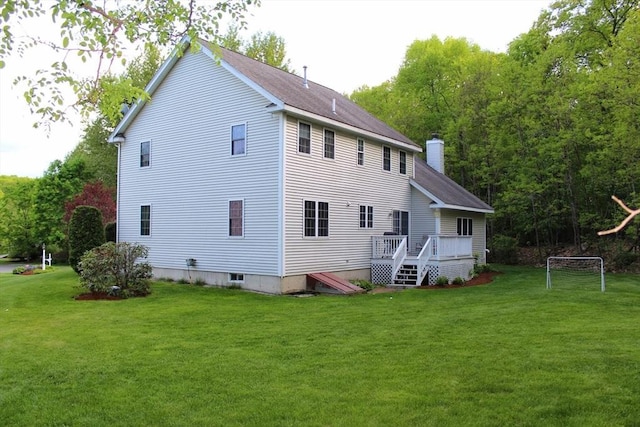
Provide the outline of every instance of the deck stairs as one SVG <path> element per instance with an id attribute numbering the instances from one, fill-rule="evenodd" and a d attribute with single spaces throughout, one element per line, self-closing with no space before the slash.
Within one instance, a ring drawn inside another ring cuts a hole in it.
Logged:
<path id="1" fill-rule="evenodd" d="M 361 293 L 365 290 L 353 284 L 346 280 L 341 278 L 334 274 L 327 272 L 322 272 L 318 273 L 313 273 L 307 274 L 307 288 L 312 291 L 332 293 L 349 294 Z"/>
<path id="2" fill-rule="evenodd" d="M 391 286 L 396 287 L 402 287 L 404 288 L 420 286 L 422 284 L 417 283 L 418 275 L 418 268 L 417 263 L 405 262 L 400 267 L 396 275 L 391 284 Z M 406 261 L 411 261 L 411 259 L 407 259 Z"/>

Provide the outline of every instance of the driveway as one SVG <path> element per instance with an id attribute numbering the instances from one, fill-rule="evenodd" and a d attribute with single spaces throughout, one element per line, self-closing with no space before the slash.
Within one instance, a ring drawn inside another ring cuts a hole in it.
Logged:
<path id="1" fill-rule="evenodd" d="M 25 263 L 9 263 L 1 262 L 0 265 L 0 273 L 10 273 L 14 270 L 13 269 L 19 266 L 23 266 L 27 264 Z"/>

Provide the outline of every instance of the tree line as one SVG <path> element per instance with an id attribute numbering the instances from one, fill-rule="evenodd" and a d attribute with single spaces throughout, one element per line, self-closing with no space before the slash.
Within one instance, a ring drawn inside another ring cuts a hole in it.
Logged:
<path id="1" fill-rule="evenodd" d="M 408 47 L 402 64 L 395 78 L 373 87 L 363 86 L 350 95 L 353 100 L 415 141 L 423 143 L 435 131 L 445 139 L 446 173 L 496 209 L 489 221 L 489 236 L 513 238 L 518 244 L 546 248 L 559 245 L 573 245 L 577 251 L 592 249 L 605 241 L 596 231 L 609 229 L 626 215 L 610 198 L 614 194 L 632 207 L 640 205 L 640 68 L 640 14 L 638 0 L 561 0 L 542 12 L 530 30 L 511 42 L 506 53 L 492 53 L 462 38 L 418 40 Z M 625 251 L 639 251 L 640 229 L 636 221 L 617 236 Z"/>

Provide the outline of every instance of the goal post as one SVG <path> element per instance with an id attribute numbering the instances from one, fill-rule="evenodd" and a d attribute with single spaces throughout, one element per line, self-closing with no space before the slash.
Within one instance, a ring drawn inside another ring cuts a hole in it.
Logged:
<path id="1" fill-rule="evenodd" d="M 565 284 L 567 283 L 585 285 L 600 283 L 600 291 L 605 292 L 604 260 L 600 257 L 548 257 L 546 268 L 546 286 L 548 290 L 555 284 Z"/>

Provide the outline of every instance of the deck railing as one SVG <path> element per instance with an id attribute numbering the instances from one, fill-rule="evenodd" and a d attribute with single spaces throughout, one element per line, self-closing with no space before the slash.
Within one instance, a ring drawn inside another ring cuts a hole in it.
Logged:
<path id="1" fill-rule="evenodd" d="M 422 282 L 425 276 L 428 274 L 429 266 L 428 262 L 432 256 L 433 240 L 431 236 L 429 236 L 428 240 L 423 246 L 418 256 L 417 271 L 418 276 L 417 278 L 416 285 L 419 286 Z"/>
<path id="2" fill-rule="evenodd" d="M 372 258 L 377 259 L 388 258 L 392 258 L 399 246 L 405 241 L 405 248 L 406 246 L 406 236 L 372 236 Z"/>
<path id="3" fill-rule="evenodd" d="M 443 259 L 466 257 L 472 256 L 472 238 L 469 236 L 444 235 L 429 236 L 429 240 L 432 240 L 431 258 L 436 260 Z"/>
<path id="4" fill-rule="evenodd" d="M 395 278 L 398 271 L 404 262 L 407 255 L 407 239 L 404 235 L 402 240 L 398 246 L 392 257 L 393 261 L 392 278 Z"/>

